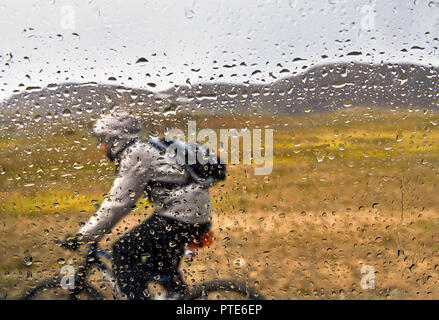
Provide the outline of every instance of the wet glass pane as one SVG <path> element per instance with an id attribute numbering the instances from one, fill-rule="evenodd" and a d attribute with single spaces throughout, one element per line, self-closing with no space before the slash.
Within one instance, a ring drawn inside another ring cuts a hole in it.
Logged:
<path id="1" fill-rule="evenodd" d="M 25 1 L 0 3 L 0 83 L 0 298 L 13 299 L 23 297 L 45 299 L 178 299 L 190 295 L 198 299 L 245 299 L 259 297 L 272 299 L 439 299 L 437 289 L 439 258 L 436 239 L 439 232 L 437 189 L 439 182 L 438 45 L 439 1 L 293 1 L 132 1 L 125 3 L 103 1 Z"/>

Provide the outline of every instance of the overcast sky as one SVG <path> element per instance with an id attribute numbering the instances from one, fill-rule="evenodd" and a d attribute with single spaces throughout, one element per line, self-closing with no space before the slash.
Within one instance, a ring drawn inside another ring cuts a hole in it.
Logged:
<path id="1" fill-rule="evenodd" d="M 188 81 L 192 83 L 205 81 L 252 82 L 267 82 L 290 75 L 279 71 L 286 69 L 295 72 L 303 71 L 302 67 L 332 61 L 349 60 L 373 62 L 389 61 L 393 62 L 406 61 L 439 65 L 438 45 L 439 25 L 439 1 L 401 0 L 317 0 L 313 1 L 293 0 L 263 1 L 249 0 L 215 1 L 211 0 L 141 1 L 134 0 L 42 1 L 21 0 L 17 1 L 0 1 L 0 83 L 0 100 L 9 97 L 21 82 L 26 86 L 45 86 L 50 83 L 92 81 L 158 90 Z M 351 51 L 361 51 L 362 55 L 346 56 Z M 149 62 L 135 63 L 141 56 Z M 262 72 L 251 75 L 256 69 Z M 107 80 L 113 76 L 117 81 Z M 329 57 L 322 60 L 322 54 Z M 296 57 L 304 60 L 294 61 Z"/>

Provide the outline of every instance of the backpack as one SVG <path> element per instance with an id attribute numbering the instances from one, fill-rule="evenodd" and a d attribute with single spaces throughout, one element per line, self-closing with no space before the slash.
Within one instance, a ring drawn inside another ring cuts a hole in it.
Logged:
<path id="1" fill-rule="evenodd" d="M 216 155 L 212 155 L 208 149 L 198 144 L 188 144 L 178 140 L 170 140 L 151 138 L 145 140 L 162 153 L 166 153 L 168 151 L 174 151 L 176 161 L 184 166 L 190 177 L 188 184 L 193 183 L 209 187 L 216 183 L 216 182 L 225 180 L 226 176 L 226 165 L 220 163 L 220 158 Z M 184 154 L 184 158 L 180 157 Z"/>

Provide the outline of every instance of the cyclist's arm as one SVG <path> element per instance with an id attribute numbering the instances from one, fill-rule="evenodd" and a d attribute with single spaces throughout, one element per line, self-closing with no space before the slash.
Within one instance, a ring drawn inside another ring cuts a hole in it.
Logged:
<path id="1" fill-rule="evenodd" d="M 105 233 L 109 233 L 116 223 L 128 213 L 129 213 L 139 198 L 143 193 L 151 175 L 150 171 L 149 160 L 144 158 L 148 155 L 134 147 L 129 149 L 121 161 L 119 174 L 115 180 L 107 198 L 104 201 L 99 209 L 79 231 L 82 234 L 85 241 L 92 240 L 99 240 Z"/>

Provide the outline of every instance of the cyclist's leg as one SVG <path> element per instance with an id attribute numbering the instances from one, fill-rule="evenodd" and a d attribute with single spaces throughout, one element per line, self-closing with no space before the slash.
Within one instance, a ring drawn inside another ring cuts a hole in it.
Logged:
<path id="1" fill-rule="evenodd" d="M 152 267 L 149 262 L 146 266 L 142 261 L 142 257 L 147 256 L 154 257 L 154 246 L 157 242 L 160 232 L 163 227 L 154 215 L 153 216 L 139 226 L 135 228 L 128 234 L 117 241 L 113 247 L 113 258 L 115 275 L 119 286 L 123 293 L 127 295 L 130 299 L 140 299 L 145 298 L 145 291 L 147 283 L 154 271 L 150 269 Z"/>
<path id="2" fill-rule="evenodd" d="M 170 277 L 170 280 L 161 283 L 171 296 L 174 294 L 183 295 L 187 293 L 188 288 L 186 284 L 184 283 L 183 278 L 179 270 L 180 261 L 183 256 L 185 246 L 187 242 L 187 229 L 174 221 L 176 220 L 167 219 L 168 227 L 168 231 L 161 239 L 162 249 L 158 256 L 161 262 L 160 273 Z"/>
<path id="3" fill-rule="evenodd" d="M 168 227 L 168 232 L 165 237 L 163 237 L 164 250 L 162 254 L 163 267 L 166 271 L 167 275 L 171 276 L 170 280 L 163 283 L 166 290 L 170 293 L 175 293 L 181 295 L 186 295 L 188 288 L 183 279 L 183 277 L 179 269 L 180 264 L 183 257 L 185 248 L 192 238 L 197 237 L 202 233 L 207 232 L 210 228 L 210 224 L 200 225 L 195 226 L 182 222 L 170 219 L 167 219 Z"/>
<path id="4" fill-rule="evenodd" d="M 184 296 L 188 291 L 188 287 L 185 283 L 182 276 L 181 272 L 180 272 L 177 267 L 174 271 L 173 269 L 173 274 L 170 274 L 171 279 L 166 281 L 162 283 L 164 288 L 166 289 L 170 297 L 174 294 L 176 294 L 180 296 Z"/>
<path id="5" fill-rule="evenodd" d="M 182 295 L 187 292 L 187 287 L 179 270 L 179 266 L 184 253 L 185 246 L 189 243 L 191 239 L 208 230 L 211 225 L 205 225 L 195 226 L 175 220 L 154 215 L 152 217 L 139 226 L 135 228 L 128 234 L 115 243 L 113 250 L 116 277 L 122 291 L 129 297 L 133 299 L 143 299 L 147 283 L 152 277 L 158 275 L 172 277 L 169 281 L 162 283 L 169 293 L 176 293 Z M 141 261 L 146 255 L 146 262 Z"/>

